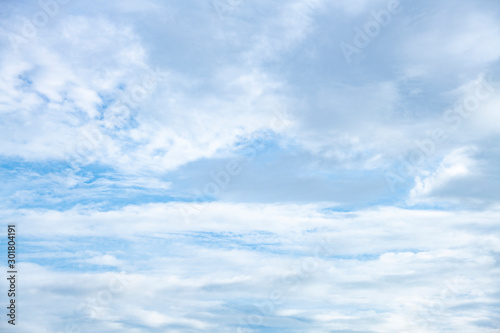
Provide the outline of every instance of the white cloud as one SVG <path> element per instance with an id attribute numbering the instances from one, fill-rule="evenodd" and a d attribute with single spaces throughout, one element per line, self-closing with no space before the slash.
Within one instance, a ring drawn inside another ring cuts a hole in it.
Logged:
<path id="1" fill-rule="evenodd" d="M 124 263 L 120 260 L 119 260 L 113 256 L 108 254 L 104 255 L 91 257 L 91 258 L 81 260 L 82 263 L 93 265 L 116 266 L 120 266 Z"/>
<path id="2" fill-rule="evenodd" d="M 43 327 L 58 330 L 67 318 L 86 327 L 96 327 L 97 332 L 112 331 L 133 332 L 137 325 L 145 325 L 153 329 L 205 330 L 212 332 L 230 330 L 248 321 L 249 315 L 260 315 L 264 325 L 294 331 L 320 331 L 326 327 L 332 330 L 364 330 L 368 332 L 420 329 L 425 332 L 449 327 L 459 332 L 490 332 L 486 327 L 475 325 L 480 319 L 494 325 L 494 308 L 480 305 L 493 301 L 499 288 L 492 273 L 497 269 L 496 257 L 499 236 L 497 230 L 498 210 L 452 212 L 396 209 L 388 207 L 348 213 L 331 212 L 318 205 L 250 205 L 214 203 L 189 225 L 183 225 L 175 214 L 177 203 L 129 207 L 121 211 L 98 212 L 90 210 L 73 210 L 62 213 L 47 211 L 2 212 L 7 223 L 14 219 L 32 245 L 68 247 L 66 239 L 77 237 L 84 248 L 87 241 L 94 241 L 96 252 L 107 245 L 94 239 L 99 236 L 131 250 L 106 255 L 88 252 L 90 265 L 120 262 L 120 267 L 129 273 L 91 272 L 83 265 L 78 273 L 62 273 L 25 262 L 23 288 L 31 292 L 30 303 L 25 305 L 32 315 L 25 322 L 38 321 L 42 313 L 52 319 L 39 321 Z M 64 313 L 56 306 L 35 307 L 40 301 L 49 306 L 65 293 Z M 271 295 L 280 295 L 273 308 L 269 308 Z M 429 319 L 427 328 L 419 321 L 423 315 Z M 57 261 L 74 260 L 70 257 L 60 257 Z"/>
<path id="3" fill-rule="evenodd" d="M 415 185 L 413 189 L 411 189 L 409 196 L 409 204 L 412 205 L 424 202 L 430 203 L 432 202 L 437 203 L 438 199 L 432 195 L 459 177 L 469 176 L 474 172 L 475 166 L 475 161 L 468 156 L 474 151 L 470 148 L 462 148 L 452 152 L 446 156 L 435 171 L 423 176 L 417 176 L 415 180 Z"/>

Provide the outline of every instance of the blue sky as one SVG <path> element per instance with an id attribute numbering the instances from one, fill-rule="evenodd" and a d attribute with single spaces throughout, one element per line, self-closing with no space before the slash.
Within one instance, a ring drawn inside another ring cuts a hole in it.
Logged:
<path id="1" fill-rule="evenodd" d="M 499 230 L 500 38 L 500 4 L 494 0 L 464 1 L 308 0 L 105 1 L 42 0 L 37 1 L 1 1 L 0 28 L 0 203 L 4 224 L 15 222 L 19 225 L 22 289 L 19 332 L 442 332 L 499 332 Z"/>

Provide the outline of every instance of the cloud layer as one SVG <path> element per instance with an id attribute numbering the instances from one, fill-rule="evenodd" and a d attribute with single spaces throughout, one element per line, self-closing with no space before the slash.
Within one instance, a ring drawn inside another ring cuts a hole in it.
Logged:
<path id="1" fill-rule="evenodd" d="M 498 325 L 497 314 L 499 237 L 497 221 L 499 217 L 498 209 L 487 212 L 450 212 L 419 210 L 405 210 L 388 207 L 354 212 L 337 212 L 327 205 L 281 205 L 209 204 L 198 217 L 184 223 L 182 204 L 157 204 L 145 206 L 131 206 L 119 211 L 100 212 L 76 209 L 62 213 L 53 211 L 23 211 L 20 219 L 18 211 L 2 212 L 8 223 L 17 219 L 23 239 L 23 288 L 29 291 L 23 302 L 26 327 L 40 325 L 50 331 L 59 332 L 64 325 L 70 324 L 84 331 L 108 332 L 165 331 L 194 332 L 203 331 L 218 332 L 302 331 L 323 332 L 385 332 L 389 331 L 430 332 L 452 329 L 457 332 L 496 332 Z"/>

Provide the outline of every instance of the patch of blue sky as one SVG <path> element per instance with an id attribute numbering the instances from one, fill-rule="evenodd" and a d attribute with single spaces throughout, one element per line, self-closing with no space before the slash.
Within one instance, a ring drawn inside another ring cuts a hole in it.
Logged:
<path id="1" fill-rule="evenodd" d="M 247 234 L 200 232 L 192 233 L 171 233 L 158 237 L 137 235 L 126 238 L 98 237 L 94 236 L 70 237 L 62 241 L 54 241 L 50 244 L 50 239 L 23 238 L 23 248 L 19 255 L 34 262 L 60 266 L 73 261 L 88 259 L 93 256 L 105 254 L 112 254 L 118 259 L 125 259 L 132 262 L 143 257 L 148 253 L 155 256 L 167 256 L 171 258 L 186 256 L 185 248 L 195 249 L 199 248 L 214 249 L 238 249 L 243 250 L 247 249 L 264 253 L 271 253 L 279 255 L 299 254 L 279 249 L 282 245 L 278 240 L 278 235 L 269 234 L 264 236 L 259 232 Z"/>
<path id="2" fill-rule="evenodd" d="M 236 149 L 236 153 L 243 154 L 249 149 L 253 149 L 260 152 L 266 151 L 270 149 L 281 149 L 279 144 L 279 140 L 280 136 L 275 132 L 266 128 L 265 130 L 260 130 L 253 133 L 248 137 L 241 137 L 240 140 L 236 141 L 234 145 Z"/>
<path id="3" fill-rule="evenodd" d="M 300 258 L 313 257 L 315 248 L 321 243 L 320 234 L 317 242 L 313 240 L 310 245 L 304 244 L 297 248 L 293 246 L 296 243 L 286 241 L 277 234 L 266 232 L 238 233 L 193 232 L 189 233 L 168 234 L 166 238 L 139 237 L 143 240 L 148 239 L 147 246 L 144 248 L 150 250 L 157 249 L 157 255 L 167 254 L 175 256 L 179 254 L 175 248 L 180 247 L 189 246 L 214 249 L 221 249 L 230 250 L 234 249 L 243 250 L 249 250 L 287 258 Z M 341 254 L 321 255 L 324 260 L 349 260 L 366 261 L 377 260 L 384 252 L 374 252 L 376 253 L 346 254 Z M 394 249 L 392 252 L 398 253 L 407 252 L 417 253 L 421 251 L 415 249 Z"/>
<path id="4" fill-rule="evenodd" d="M 99 112 L 100 116 L 98 119 L 103 119 L 103 115 L 109 107 L 110 106 L 115 102 L 115 99 L 111 96 L 104 95 L 103 93 L 98 93 L 98 95 L 100 99 L 102 102 L 96 106 L 97 111 Z"/>
<path id="5" fill-rule="evenodd" d="M 163 203 L 176 201 L 180 202 L 184 200 L 176 197 L 165 195 L 144 194 L 145 190 L 135 192 L 133 191 L 124 191 L 119 188 L 112 190 L 100 190 L 100 194 L 97 195 L 94 191 L 89 191 L 88 196 L 84 197 L 80 196 L 76 196 L 72 199 L 61 193 L 59 197 L 61 199 L 54 202 L 48 202 L 41 199 L 38 203 L 18 205 L 18 208 L 39 208 L 50 209 L 60 211 L 65 211 L 78 206 L 86 207 L 87 206 L 99 211 L 108 211 L 120 209 L 132 205 L 138 205 L 156 203 Z"/>
<path id="6" fill-rule="evenodd" d="M 93 272 L 116 271 L 120 269 L 116 265 L 103 262 L 97 264 L 87 260 L 105 255 L 111 255 L 120 261 L 120 258 L 133 259 L 137 259 L 139 255 L 130 255 L 131 243 L 123 240 L 104 237 L 69 237 L 67 240 L 61 241 L 20 238 L 23 246 L 19 247 L 18 256 L 20 262 L 30 262 L 58 271 L 76 272 L 80 271 Z M 53 242 L 53 244 L 48 244 L 48 242 Z"/>
<path id="7" fill-rule="evenodd" d="M 27 88 L 31 86 L 33 82 L 29 76 L 30 75 L 18 75 L 18 77 L 21 81 L 22 83 L 21 87 L 23 88 Z"/>
<path id="8" fill-rule="evenodd" d="M 94 264 L 83 262 L 79 260 L 70 259 L 66 258 L 38 258 L 34 259 L 23 260 L 22 262 L 33 263 L 47 268 L 55 272 L 80 273 L 95 273 L 116 272 L 120 272 L 121 268 L 113 265 L 99 264 Z"/>
<path id="9" fill-rule="evenodd" d="M 65 252 L 92 251 L 99 251 L 103 252 L 116 251 L 122 251 L 127 252 L 132 241 L 120 238 L 93 236 L 71 236 L 61 240 L 54 240 L 49 238 L 45 239 L 41 238 L 20 237 L 20 238 L 23 242 L 23 247 L 19 250 L 28 253 L 38 253 L 38 251 L 44 249 L 50 253 L 55 253 L 59 251 Z"/>
<path id="10" fill-rule="evenodd" d="M 22 158 L 9 156 L 10 157 L 2 156 L 0 154 L 0 169 L 11 170 L 15 170 L 20 172 L 23 170 L 32 170 L 38 173 L 50 173 L 55 171 L 59 171 L 66 168 L 67 164 L 63 161 L 54 160 L 46 161 L 28 161 Z"/>
<path id="11" fill-rule="evenodd" d="M 243 234 L 222 232 L 195 232 L 191 233 L 182 234 L 182 241 L 188 244 L 209 248 L 253 250 L 261 252 L 277 254 L 282 254 L 287 253 L 279 248 L 283 245 L 279 240 L 278 242 L 279 236 L 272 233 L 266 232 L 256 232 Z"/>
<path id="12" fill-rule="evenodd" d="M 18 159 L 1 159 L 0 174 L 8 180 L 0 190 L 0 195 L 15 208 L 40 208 L 60 210 L 66 210 L 78 205 L 85 205 L 98 206 L 102 209 L 120 208 L 132 204 L 178 201 L 189 201 L 188 197 L 184 198 L 173 193 L 168 189 L 152 188 L 145 184 L 128 182 L 126 176 L 121 176 L 115 173 L 113 169 L 107 166 L 98 164 L 91 164 L 73 169 L 63 162 L 50 161 L 46 162 L 29 162 Z"/>
<path id="13" fill-rule="evenodd" d="M 350 213 L 355 211 L 355 209 L 343 206 L 336 206 L 332 207 L 329 207 L 318 209 L 318 212 L 329 214 L 334 213 Z M 353 217 L 357 215 L 355 214 L 342 214 L 343 217 L 347 217 L 351 216 Z"/>
<path id="14" fill-rule="evenodd" d="M 371 205 L 381 205 L 391 203 L 397 200 L 411 188 L 413 179 L 406 179 L 407 183 L 392 190 L 386 181 L 385 176 L 381 170 L 361 170 L 345 169 L 339 162 L 318 161 L 312 162 L 309 154 L 284 148 L 275 141 L 266 141 L 257 149 L 250 145 L 236 152 L 239 158 L 234 160 L 241 164 L 242 173 L 231 178 L 229 185 L 222 191 L 221 197 L 230 196 L 235 194 L 262 191 L 260 199 L 246 195 L 247 199 L 259 201 L 264 200 L 268 195 L 279 197 L 284 201 L 294 200 L 300 198 L 304 201 L 325 201 L 338 202 L 345 209 L 354 209 Z M 224 170 L 224 164 L 232 160 L 228 159 L 216 161 L 194 162 L 187 168 L 180 168 L 179 172 L 188 176 L 182 186 L 186 187 L 193 186 L 202 189 L 205 184 L 211 181 L 209 173 Z M 194 175 L 195 170 L 206 170 L 205 175 Z M 270 188 L 269 184 L 278 184 Z M 364 191 L 355 191 L 360 187 Z M 314 193 L 309 192 L 315 187 Z M 194 177 L 189 177 L 192 172 Z"/>

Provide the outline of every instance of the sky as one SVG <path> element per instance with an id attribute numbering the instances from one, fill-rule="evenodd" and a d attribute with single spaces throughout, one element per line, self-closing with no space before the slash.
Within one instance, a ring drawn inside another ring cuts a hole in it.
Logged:
<path id="1" fill-rule="evenodd" d="M 5 249 L 8 224 L 17 224 L 19 272 L 18 332 L 62 333 L 91 332 L 305 332 L 365 333 L 500 332 L 500 147 L 500 3 L 495 0 L 279 0 L 168 0 L 78 1 L 72 0 L 0 1 L 0 209 Z M 9 328 L 4 314 L 0 328 Z"/>

